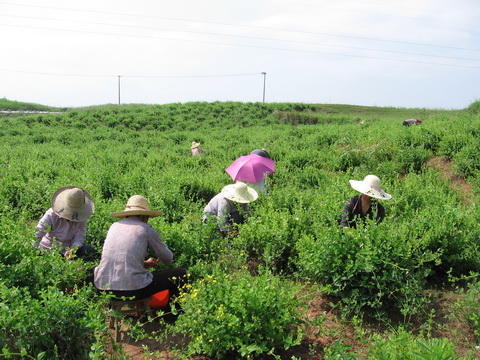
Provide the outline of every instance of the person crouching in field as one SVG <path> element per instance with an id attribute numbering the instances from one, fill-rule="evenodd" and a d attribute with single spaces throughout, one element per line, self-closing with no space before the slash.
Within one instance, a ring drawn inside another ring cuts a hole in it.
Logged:
<path id="1" fill-rule="evenodd" d="M 358 221 L 364 221 L 367 219 L 375 220 L 377 224 L 384 220 L 385 214 L 385 208 L 376 200 L 379 199 L 386 200 L 391 199 L 391 195 L 386 193 L 380 186 L 380 179 L 374 175 L 367 175 L 363 181 L 350 180 L 351 187 L 360 193 L 347 201 L 344 206 L 342 211 L 340 224 L 345 228 L 355 228 Z"/>
<path id="2" fill-rule="evenodd" d="M 249 215 L 250 217 L 248 204 L 258 198 L 258 194 L 254 189 L 249 187 L 244 182 L 235 182 L 237 183 L 225 186 L 220 193 L 214 196 L 209 202 L 204 209 L 202 219 L 204 223 L 208 221 L 209 218 L 214 218 L 217 222 L 222 237 L 226 237 L 228 234 L 235 235 L 237 234 L 236 225 L 244 223 Z"/>
<path id="3" fill-rule="evenodd" d="M 203 153 L 205 153 L 205 151 L 204 149 L 200 147 L 200 143 L 193 141 L 191 147 L 191 151 L 193 156 L 197 157 L 201 155 Z"/>
<path id="4" fill-rule="evenodd" d="M 108 231 L 104 244 L 99 265 L 94 270 L 94 285 L 98 290 L 111 293 L 116 297 L 133 297 L 137 299 L 144 299 L 164 290 L 168 289 L 171 297 L 178 296 L 179 290 L 177 283 L 186 278 L 186 270 L 182 268 L 173 268 L 162 271 L 151 271 L 147 269 L 158 267 L 160 262 L 168 266 L 172 264 L 173 258 L 173 253 L 162 240 L 158 232 L 148 222 L 150 218 L 160 216 L 163 212 L 150 210 L 147 199 L 139 195 L 135 195 L 129 198 L 124 211 L 111 213 L 112 216 L 123 219 L 112 224 Z M 146 257 L 150 250 L 158 258 Z"/>
<path id="5" fill-rule="evenodd" d="M 94 203 L 88 192 L 80 188 L 73 186 L 69 186 L 61 188 L 55 192 L 51 200 L 51 207 L 44 214 L 37 224 L 35 235 L 39 241 L 35 244 L 36 248 L 49 250 L 58 246 L 62 255 L 68 260 L 73 258 L 74 256 L 89 261 L 95 260 L 99 255 L 92 246 L 84 244 L 84 240 L 87 226 L 87 221 L 94 212 Z"/>
<path id="6" fill-rule="evenodd" d="M 262 193 L 266 195 L 268 194 L 267 186 L 266 181 L 266 177 L 265 175 L 262 179 L 255 183 L 245 182 L 248 186 L 254 189 L 260 194 Z M 270 154 L 266 151 L 267 150 L 263 148 L 261 149 L 255 149 L 250 152 L 250 155 L 255 154 L 264 157 L 268 159 L 272 159 L 271 158 Z"/>
<path id="7" fill-rule="evenodd" d="M 418 125 L 422 123 L 422 120 L 420 119 L 406 119 L 408 120 L 404 120 L 402 124 L 404 126 Z"/>

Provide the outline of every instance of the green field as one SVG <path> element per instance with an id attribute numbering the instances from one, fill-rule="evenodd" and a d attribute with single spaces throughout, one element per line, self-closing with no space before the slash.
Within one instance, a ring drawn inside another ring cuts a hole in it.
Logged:
<path id="1" fill-rule="evenodd" d="M 150 220 L 175 255 L 174 265 L 188 268 L 191 280 L 180 300 L 185 311 L 174 324 L 161 324 L 155 334 L 132 324 L 132 332 L 140 338 L 156 339 L 167 346 L 172 356 L 206 359 L 255 358 L 308 359 L 479 359 L 480 327 L 480 214 L 478 210 L 480 178 L 480 119 L 478 102 L 463 110 L 382 108 L 347 105 L 238 103 L 226 102 L 155 105 L 109 105 L 69 109 L 55 109 L 3 100 L 1 109 L 55 111 L 51 114 L 0 114 L 1 161 L 0 182 L 0 341 L 4 358 L 14 357 L 54 359 L 116 359 L 129 358 L 119 344 L 112 347 L 106 321 L 108 299 L 98 296 L 90 286 L 83 284 L 87 265 L 79 261 L 67 261 L 55 255 L 41 256 L 31 246 L 37 221 L 50 206 L 51 195 L 60 187 L 74 185 L 86 189 L 95 200 L 96 211 L 89 221 L 86 242 L 100 251 L 108 228 L 116 220 L 108 213 L 123 210 L 127 199 L 136 193 L 145 196 L 153 209 L 163 210 L 164 216 Z M 240 227 L 238 238 L 222 239 L 214 228 L 201 224 L 201 213 L 208 200 L 232 181 L 225 170 L 238 156 L 249 154 L 253 148 L 266 148 L 275 160 L 276 172 L 269 176 L 269 193 L 251 204 L 252 218 Z M 347 180 L 362 180 L 367 174 L 377 174 L 392 199 L 384 203 L 387 218 L 377 226 L 369 224 L 348 232 L 338 226 L 344 201 L 356 194 Z M 201 157 L 191 157 L 190 142 L 197 140 L 206 151 Z M 404 127 L 401 122 L 408 118 L 423 118 L 420 126 Z M 145 358 L 160 358 L 160 349 L 145 350 Z M 321 298 L 324 308 L 315 307 Z M 167 342 L 172 337 L 183 341 Z"/>

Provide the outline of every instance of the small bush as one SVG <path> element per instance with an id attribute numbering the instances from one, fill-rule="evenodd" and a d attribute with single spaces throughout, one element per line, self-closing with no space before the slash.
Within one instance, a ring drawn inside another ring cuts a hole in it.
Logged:
<path id="1" fill-rule="evenodd" d="M 470 284 L 468 289 L 465 294 L 464 298 L 456 304 L 458 310 L 467 320 L 469 324 L 472 329 L 477 341 L 480 341 L 480 280 L 477 281 Z"/>
<path id="2" fill-rule="evenodd" d="M 471 113 L 475 114 L 479 114 L 480 112 L 480 101 L 475 101 L 467 107 L 467 110 Z"/>
<path id="3" fill-rule="evenodd" d="M 435 360 L 454 360 L 459 358 L 455 354 L 455 347 L 449 340 L 444 338 L 434 339 L 424 339 L 420 336 L 419 338 L 401 329 L 398 333 L 393 334 L 388 338 L 383 338 L 377 335 L 373 337 L 373 342 L 367 354 L 367 358 L 373 360 L 412 360 L 416 359 Z"/>
<path id="4" fill-rule="evenodd" d="M 186 351 L 187 355 L 202 354 L 222 359 L 228 358 L 254 356 L 268 353 L 273 354 L 276 349 L 287 349 L 292 346 L 300 343 L 303 334 L 300 309 L 302 304 L 298 294 L 300 286 L 280 279 L 267 272 L 257 277 L 253 277 L 244 270 L 231 275 L 223 274 L 209 275 L 192 285 L 186 285 L 179 301 L 184 311 L 179 317 L 173 329 L 174 332 L 185 334 L 190 340 Z"/>
<path id="5" fill-rule="evenodd" d="M 19 353 L 23 351 L 34 357 L 44 353 L 46 359 L 99 359 L 107 352 L 102 337 L 106 332 L 105 315 L 99 310 L 103 303 L 92 301 L 93 290 L 86 288 L 73 294 L 67 294 L 52 287 L 46 289 L 40 293 L 38 299 L 30 297 L 29 293 L 19 288 L 8 288 L 0 284 L 0 341 L 3 350 L 12 353 Z M 96 357 L 90 357 L 90 349 L 95 349 Z"/>
<path id="6" fill-rule="evenodd" d="M 420 294 L 432 265 L 439 255 L 426 250 L 426 244 L 420 239 L 409 238 L 409 228 L 405 227 L 388 228 L 387 226 L 368 224 L 366 226 L 355 229 L 331 231 L 333 229 L 319 230 L 317 236 L 306 235 L 297 242 L 298 255 L 297 264 L 301 273 L 321 282 L 326 292 L 339 297 L 345 306 L 345 312 L 358 313 L 370 312 L 377 317 L 382 318 L 387 310 L 400 310 L 404 316 L 410 316 L 420 311 L 425 303 L 425 299 Z"/>

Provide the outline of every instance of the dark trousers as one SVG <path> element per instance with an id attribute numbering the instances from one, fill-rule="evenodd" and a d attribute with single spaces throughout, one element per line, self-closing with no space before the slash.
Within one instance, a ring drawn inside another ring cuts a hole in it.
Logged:
<path id="1" fill-rule="evenodd" d="M 100 290 L 113 294 L 116 298 L 125 297 L 133 297 L 136 299 L 143 299 L 149 297 L 158 292 L 169 289 L 170 297 L 176 297 L 179 293 L 179 284 L 180 286 L 186 281 L 186 270 L 183 268 L 173 268 L 168 270 L 153 272 L 153 280 L 148 286 L 141 289 L 127 291 L 105 290 Z"/>
<path id="2" fill-rule="evenodd" d="M 85 261 L 93 261 L 99 259 L 100 257 L 99 253 L 91 246 L 89 245 L 84 245 L 80 247 L 79 247 L 75 253 L 75 256 L 84 260 Z"/>

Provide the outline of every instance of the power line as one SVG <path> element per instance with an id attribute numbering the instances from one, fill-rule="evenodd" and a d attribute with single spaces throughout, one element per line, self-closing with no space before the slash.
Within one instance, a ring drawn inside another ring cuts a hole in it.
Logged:
<path id="1" fill-rule="evenodd" d="M 138 29 L 142 29 L 168 31 L 172 31 L 176 32 L 218 36 L 225 37 L 242 38 L 258 40 L 275 41 L 297 44 L 309 45 L 326 46 L 358 50 L 363 50 L 396 54 L 420 56 L 436 58 L 471 61 L 480 61 L 480 59 L 464 58 L 450 56 L 423 54 L 425 53 L 415 53 L 403 51 L 386 50 L 342 45 L 300 41 L 269 38 L 252 36 L 238 35 L 222 34 L 210 32 L 205 32 L 154 27 L 117 24 L 112 24 L 96 22 L 75 20 L 68 20 L 47 18 L 35 17 L 20 16 L 4 15 L 0 14 L 0 17 L 9 17 L 46 20 L 63 21 L 74 22 L 84 24 L 107 26 L 117 26 Z M 82 30 L 77 30 L 52 28 L 37 27 L 43 29 L 48 29 L 64 31 L 72 31 L 84 33 L 89 33 L 88 31 Z M 108 35 L 129 36 L 133 36 L 135 35 L 130 35 L 96 32 L 97 33 Z M 22 27 L 22 25 L 10 25 L 0 24 L 3 26 L 9 26 Z"/>
<path id="2" fill-rule="evenodd" d="M 129 14 L 117 12 L 93 10 L 77 9 L 45 6 L 25 4 L 20 4 L 0 2 L 0 4 L 18 6 L 52 9 L 69 11 L 74 12 L 83 12 L 114 15 L 123 16 L 144 18 L 169 20 L 193 23 L 210 24 L 234 27 L 251 28 L 267 30 L 314 35 L 321 35 L 342 38 L 347 38 L 372 41 L 412 45 L 420 46 L 452 49 L 459 50 L 480 52 L 480 49 L 463 48 L 459 47 L 411 42 L 395 40 L 389 40 L 377 38 L 356 36 L 352 35 L 343 35 L 330 33 L 283 29 L 251 25 L 238 24 L 210 21 L 204 21 L 169 17 L 165 17 L 149 15 Z"/>
<path id="3" fill-rule="evenodd" d="M 469 68 L 480 68 L 480 66 L 476 66 L 457 64 L 452 64 L 429 62 L 416 60 L 400 59 L 394 59 L 372 56 L 353 54 L 346 54 L 323 51 L 310 50 L 292 49 L 268 46 L 249 45 L 225 43 L 202 40 L 195 40 L 172 38 L 160 37 L 141 35 L 135 35 L 129 34 L 129 35 L 113 33 L 108 33 L 92 31 L 82 31 L 67 29 L 56 29 L 32 26 L 10 25 L 0 24 L 0 26 L 7 26 L 31 28 L 37 29 L 52 30 L 68 32 L 79 32 L 93 34 L 97 34 L 119 36 L 125 37 L 126 36 L 138 38 L 151 38 L 163 40 L 189 42 L 218 45 L 262 49 L 293 52 L 329 55 L 347 57 L 381 60 L 411 63 L 433 65 Z"/>
<path id="4" fill-rule="evenodd" d="M 262 75 L 262 73 L 250 73 L 228 74 L 221 74 L 199 75 L 171 75 L 167 76 L 155 75 L 113 75 L 100 74 L 96 75 L 86 74 L 78 74 L 56 73 L 42 72 L 28 71 L 0 68 L 0 71 L 20 73 L 28 74 L 41 75 L 53 76 L 76 77 L 104 78 L 120 77 L 125 78 L 144 78 L 167 79 L 196 78 L 219 78 L 234 77 L 251 76 L 255 76 Z"/>

